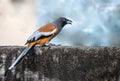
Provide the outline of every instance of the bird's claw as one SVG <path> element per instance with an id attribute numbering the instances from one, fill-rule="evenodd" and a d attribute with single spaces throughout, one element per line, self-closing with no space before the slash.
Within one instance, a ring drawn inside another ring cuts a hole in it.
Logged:
<path id="1" fill-rule="evenodd" d="M 56 44 L 49 43 L 44 46 L 62 46 L 60 44 L 56 45 Z"/>

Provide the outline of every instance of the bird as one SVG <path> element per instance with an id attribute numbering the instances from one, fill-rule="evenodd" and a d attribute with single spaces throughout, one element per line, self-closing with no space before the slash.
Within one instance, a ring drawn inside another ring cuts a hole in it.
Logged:
<path id="1" fill-rule="evenodd" d="M 27 45 L 26 47 L 22 52 L 12 64 L 6 71 L 4 74 L 5 77 L 8 76 L 8 75 L 14 67 L 18 64 L 19 64 L 19 63 L 28 53 L 33 47 L 34 49 L 34 46 L 38 44 L 42 46 L 43 46 L 49 43 L 51 40 L 52 39 L 62 30 L 64 26 L 68 24 L 72 24 L 72 21 L 64 17 L 60 17 L 58 18 L 54 21 L 42 26 L 39 28 L 34 32 L 33 33 L 27 40 L 28 41 L 24 44 Z"/>

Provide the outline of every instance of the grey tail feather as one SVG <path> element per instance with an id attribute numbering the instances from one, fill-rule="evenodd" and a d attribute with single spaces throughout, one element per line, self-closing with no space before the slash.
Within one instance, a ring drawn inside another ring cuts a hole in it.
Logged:
<path id="1" fill-rule="evenodd" d="M 30 49 L 34 48 L 34 46 L 29 47 L 25 48 L 21 54 L 20 53 L 20 57 L 19 55 L 18 57 L 9 68 L 5 73 L 4 76 L 7 76 L 16 65 L 25 57 L 23 56 L 26 56 Z"/>

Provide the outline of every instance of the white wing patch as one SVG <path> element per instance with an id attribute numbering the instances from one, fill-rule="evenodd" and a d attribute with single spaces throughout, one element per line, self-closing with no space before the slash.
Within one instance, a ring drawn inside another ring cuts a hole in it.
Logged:
<path id="1" fill-rule="evenodd" d="M 42 37 L 46 37 L 52 35 L 54 35 L 57 30 L 57 29 L 52 30 L 54 31 L 48 32 L 43 32 L 35 31 L 28 39 L 26 43 L 27 45 L 28 42 L 32 42 L 37 40 L 41 38 Z"/>
<path id="2" fill-rule="evenodd" d="M 44 36 L 48 36 L 54 34 L 56 34 L 54 33 L 58 30 L 56 29 L 55 29 L 51 32 L 38 32 L 40 33 Z"/>

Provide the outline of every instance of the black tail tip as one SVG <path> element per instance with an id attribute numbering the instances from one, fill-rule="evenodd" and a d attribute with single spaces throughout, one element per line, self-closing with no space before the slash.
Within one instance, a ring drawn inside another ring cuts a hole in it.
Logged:
<path id="1" fill-rule="evenodd" d="M 8 75 L 11 71 L 10 69 L 9 69 L 5 72 L 4 77 L 7 77 Z"/>

